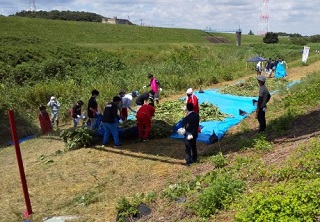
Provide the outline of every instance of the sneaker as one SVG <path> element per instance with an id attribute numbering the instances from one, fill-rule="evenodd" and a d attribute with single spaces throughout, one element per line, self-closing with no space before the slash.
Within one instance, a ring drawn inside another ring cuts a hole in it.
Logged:
<path id="1" fill-rule="evenodd" d="M 122 146 L 122 144 L 117 144 L 119 145 L 114 145 L 114 148 L 117 148 Z"/>
<path id="2" fill-rule="evenodd" d="M 141 141 L 145 142 L 150 141 L 148 139 L 144 139 Z"/>

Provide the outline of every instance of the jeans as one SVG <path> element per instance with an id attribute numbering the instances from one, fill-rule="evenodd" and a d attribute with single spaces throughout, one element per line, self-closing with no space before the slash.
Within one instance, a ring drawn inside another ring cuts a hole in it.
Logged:
<path id="1" fill-rule="evenodd" d="M 117 124 L 115 123 L 102 123 L 103 131 L 103 143 L 104 145 L 107 144 L 110 136 L 111 133 L 112 135 L 114 140 L 115 146 L 120 145 L 120 143 L 118 133 Z"/>

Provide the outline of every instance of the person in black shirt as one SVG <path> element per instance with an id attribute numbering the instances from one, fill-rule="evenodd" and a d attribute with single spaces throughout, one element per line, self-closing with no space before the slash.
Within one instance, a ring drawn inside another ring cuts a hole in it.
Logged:
<path id="1" fill-rule="evenodd" d="M 78 124 L 81 118 L 83 121 L 85 118 L 85 117 L 81 112 L 81 108 L 83 104 L 84 104 L 82 100 L 78 100 L 76 104 L 75 103 L 72 109 L 72 115 L 74 126 L 75 127 L 77 127 Z"/>
<path id="2" fill-rule="evenodd" d="M 103 138 L 103 145 L 106 145 L 108 142 L 110 134 L 112 134 L 114 141 L 114 147 L 118 147 L 121 146 L 119 139 L 117 126 L 116 119 L 121 123 L 122 121 L 119 116 L 118 113 L 118 106 L 122 99 L 118 96 L 114 96 L 112 102 L 111 102 L 107 104 L 104 110 L 102 118 Z"/>
<path id="3" fill-rule="evenodd" d="M 142 94 L 138 96 L 136 100 L 137 110 L 138 111 L 140 107 L 144 104 L 150 104 L 148 103 L 154 104 L 154 94 L 155 94 L 153 90 L 149 90 L 151 91 L 143 93 Z"/>
<path id="4" fill-rule="evenodd" d="M 90 129 L 94 129 L 94 124 L 95 126 L 97 116 L 99 113 L 98 108 L 98 104 L 96 100 L 96 99 L 99 95 L 99 91 L 98 90 L 94 90 L 93 89 L 91 98 L 89 99 L 87 112 L 90 123 L 89 127 Z"/>
<path id="5" fill-rule="evenodd" d="M 198 136 L 199 122 L 199 116 L 197 113 L 193 112 L 193 104 L 191 103 L 187 103 L 186 107 L 188 111 L 187 115 L 183 120 L 182 124 L 186 131 L 184 138 L 185 146 L 186 160 L 186 164 L 188 167 L 192 163 L 196 162 L 197 160 L 197 152 L 196 141 Z"/>

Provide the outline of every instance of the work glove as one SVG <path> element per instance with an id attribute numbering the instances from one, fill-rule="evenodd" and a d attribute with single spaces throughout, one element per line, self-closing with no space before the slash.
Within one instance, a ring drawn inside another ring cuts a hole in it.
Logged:
<path id="1" fill-rule="evenodd" d="M 123 121 L 121 118 L 119 121 L 120 124 L 124 122 Z"/>
<path id="2" fill-rule="evenodd" d="M 77 115 L 77 118 L 80 118 L 80 115 Z"/>
<path id="3" fill-rule="evenodd" d="M 185 105 L 182 109 L 183 111 L 187 111 L 185 110 L 187 109 Z"/>
<path id="4" fill-rule="evenodd" d="M 144 85 L 143 88 L 146 88 L 148 86 Z"/>
<path id="5" fill-rule="evenodd" d="M 162 93 L 162 88 L 160 88 L 159 89 Z"/>
<path id="6" fill-rule="evenodd" d="M 187 135 L 187 140 L 189 140 L 193 139 L 193 135 L 192 134 L 188 134 L 190 135 Z"/>

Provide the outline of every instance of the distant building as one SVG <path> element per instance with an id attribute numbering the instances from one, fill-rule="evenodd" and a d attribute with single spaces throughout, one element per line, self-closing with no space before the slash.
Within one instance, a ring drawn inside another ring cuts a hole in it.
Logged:
<path id="1" fill-rule="evenodd" d="M 118 19 L 117 17 L 109 18 L 106 17 L 102 19 L 102 23 L 113 24 L 122 24 L 129 25 L 133 25 L 133 23 L 132 23 L 127 19 Z"/>

